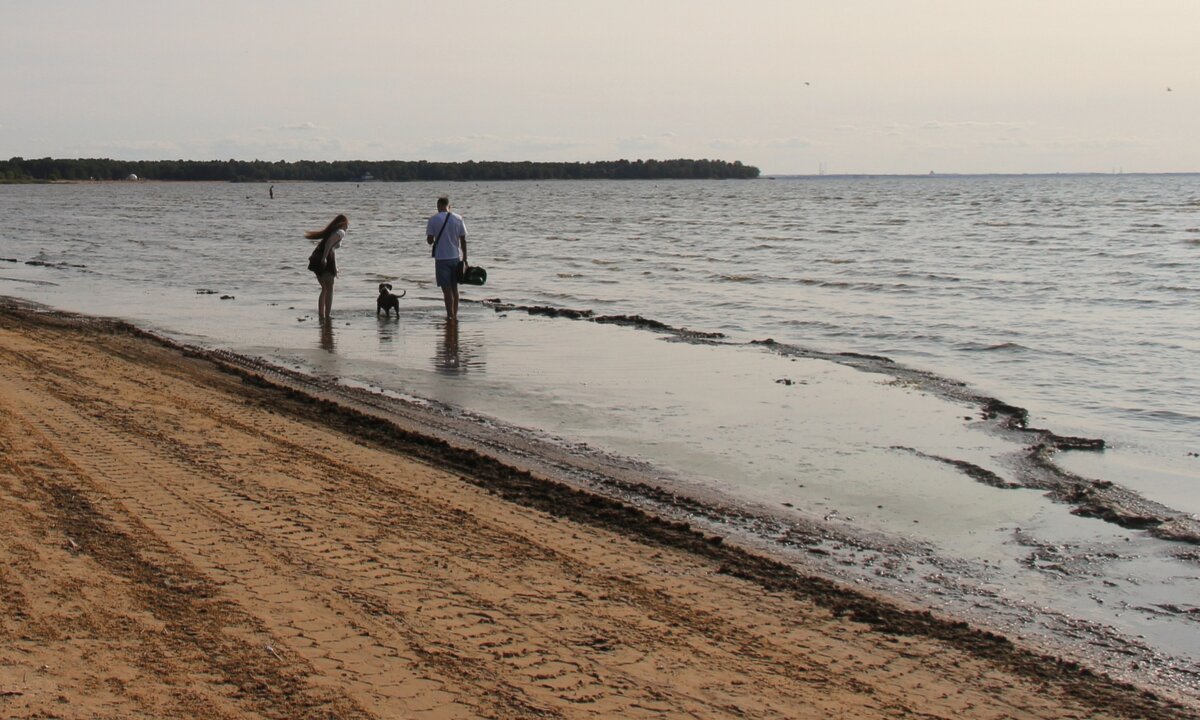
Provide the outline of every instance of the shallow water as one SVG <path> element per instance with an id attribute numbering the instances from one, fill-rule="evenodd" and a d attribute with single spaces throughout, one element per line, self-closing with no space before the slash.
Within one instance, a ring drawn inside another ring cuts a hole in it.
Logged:
<path id="1" fill-rule="evenodd" d="M 198 344 L 225 347 L 309 372 L 444 403 L 608 451 L 649 460 L 675 481 L 751 503 L 919 543 L 937 556 L 889 586 L 924 578 L 912 597 L 937 605 L 928 588 L 970 584 L 966 596 L 1003 624 L 1005 611 L 988 597 L 1104 626 L 1169 654 L 1168 666 L 1193 668 L 1200 640 L 1195 614 L 1200 565 L 1185 546 L 1072 514 L 1037 491 L 989 488 L 931 456 L 971 462 L 1011 481 L 1018 444 L 987 429 L 975 407 L 885 374 L 867 373 L 824 359 L 789 355 L 749 341 L 773 338 L 781 347 L 884 355 L 1030 410 L 1032 425 L 1108 441 L 1105 453 L 1059 453 L 1055 462 L 1086 477 L 1107 479 L 1184 513 L 1200 513 L 1200 386 L 1193 360 L 1200 346 L 1194 266 L 1200 247 L 1200 176 L 812 179 L 717 182 L 378 184 L 276 184 L 273 202 L 260 185 L 130 183 L 0 187 L 0 207 L 9 220 L 1 241 L 0 292 L 75 311 L 124 317 Z M 679 342 L 675 335 L 468 304 L 457 331 L 445 323 L 422 231 L 434 197 L 447 191 L 467 220 L 471 259 L 489 270 L 489 285 L 465 290 L 466 298 L 639 316 L 725 336 L 717 345 Z M 334 324 L 315 323 L 316 283 L 303 267 L 311 245 L 300 237 L 341 211 L 353 222 L 339 264 Z M 408 291 L 398 320 L 375 317 L 375 285 L 383 280 Z"/>

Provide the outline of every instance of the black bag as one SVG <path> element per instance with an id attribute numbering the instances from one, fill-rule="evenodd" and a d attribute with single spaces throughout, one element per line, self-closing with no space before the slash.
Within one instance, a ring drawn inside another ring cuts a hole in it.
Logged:
<path id="1" fill-rule="evenodd" d="M 454 275 L 455 282 L 459 284 L 482 285 L 486 282 L 487 275 L 486 271 L 482 268 L 472 266 L 468 267 L 465 261 L 460 260 L 456 265 Z M 436 238 L 432 244 L 431 251 L 431 255 L 436 256 L 436 247 L 449 220 L 450 214 L 447 210 L 447 216 L 443 223 Z"/>
<path id="2" fill-rule="evenodd" d="M 456 273 L 456 281 L 461 284 L 475 285 L 480 286 L 485 284 L 487 279 L 487 273 L 484 268 L 476 266 L 471 266 L 467 267 L 465 262 L 460 261 Z"/>
<path id="3" fill-rule="evenodd" d="M 308 262 L 308 269 L 313 272 L 319 272 L 322 268 L 322 260 L 325 241 L 323 239 L 316 247 L 310 255 Z"/>

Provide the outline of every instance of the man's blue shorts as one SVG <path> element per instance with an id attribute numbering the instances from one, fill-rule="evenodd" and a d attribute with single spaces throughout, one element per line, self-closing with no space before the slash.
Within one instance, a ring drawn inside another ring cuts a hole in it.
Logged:
<path id="1" fill-rule="evenodd" d="M 453 286 L 457 285 L 456 273 L 458 265 L 460 261 L 457 259 L 435 259 L 435 267 L 436 283 L 438 287 Z"/>

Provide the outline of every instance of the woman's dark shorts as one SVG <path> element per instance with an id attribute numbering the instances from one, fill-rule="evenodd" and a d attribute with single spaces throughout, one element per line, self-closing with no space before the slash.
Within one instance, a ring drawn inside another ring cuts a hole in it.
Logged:
<path id="1" fill-rule="evenodd" d="M 338 272 L 336 262 L 336 258 L 335 253 L 331 252 L 325 266 L 319 270 L 313 271 L 319 281 L 323 275 L 330 274 L 336 277 Z"/>

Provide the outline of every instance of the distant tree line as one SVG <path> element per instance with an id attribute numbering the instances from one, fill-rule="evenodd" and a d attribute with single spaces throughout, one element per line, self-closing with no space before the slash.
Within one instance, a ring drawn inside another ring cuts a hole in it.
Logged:
<path id="1" fill-rule="evenodd" d="M 314 161 L 280 162 L 230 160 L 226 161 L 124 161 L 108 159 L 26 159 L 15 157 L 0 163 L 0 182 L 22 182 L 122 180 L 134 175 L 140 179 L 174 181 L 223 181 L 238 182 L 317 181 L 358 182 L 369 180 L 386 181 L 445 181 L 611 179 L 746 179 L 759 177 L 758 167 L 717 160 L 693 159 L 580 162 L 512 162 L 344 161 L 322 162 Z"/>

